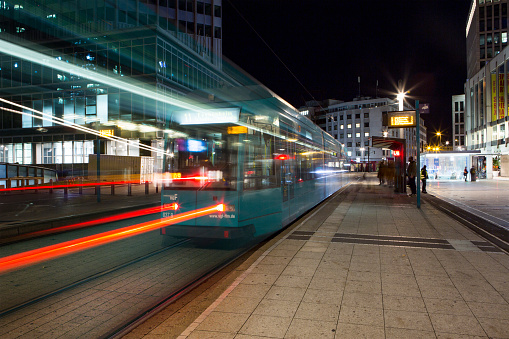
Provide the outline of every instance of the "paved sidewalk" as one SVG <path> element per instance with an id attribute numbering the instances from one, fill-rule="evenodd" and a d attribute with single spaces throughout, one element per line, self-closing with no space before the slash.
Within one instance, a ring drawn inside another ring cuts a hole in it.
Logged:
<path id="1" fill-rule="evenodd" d="M 125 338 L 342 338 L 509 338 L 509 256 L 454 220 L 424 201 L 420 210 L 415 207 L 415 198 L 393 193 L 392 189 L 378 185 L 375 178 L 368 176 L 367 180 L 351 186 L 346 193 L 329 201 L 309 217 L 303 219 L 250 257 L 253 264 L 236 269 L 234 282 L 220 286 L 222 293 L 219 298 L 213 297 L 197 312 L 198 305 L 192 302 L 177 311 L 161 312 L 128 334 Z M 187 322 L 185 315 L 198 314 Z M 200 300 L 208 300 L 207 296 L 200 295 Z"/>

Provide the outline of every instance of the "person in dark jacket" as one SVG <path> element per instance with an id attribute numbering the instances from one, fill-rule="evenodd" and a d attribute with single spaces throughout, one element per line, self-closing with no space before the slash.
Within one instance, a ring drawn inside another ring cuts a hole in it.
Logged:
<path id="1" fill-rule="evenodd" d="M 408 196 L 415 196 L 416 194 L 416 180 L 415 182 L 416 174 L 416 163 L 413 159 L 413 157 L 409 157 L 409 163 L 407 171 L 408 178 L 408 182 L 411 190 L 411 194 Z"/>
<path id="2" fill-rule="evenodd" d="M 426 188 L 426 182 L 428 178 L 428 174 L 426 169 L 426 165 L 425 164 L 421 170 L 420 176 L 422 183 L 422 193 L 427 193 Z"/>
<path id="3" fill-rule="evenodd" d="M 464 178 L 465 182 L 467 181 L 467 177 L 469 172 L 466 166 L 465 165 L 463 176 L 464 174 Z"/>

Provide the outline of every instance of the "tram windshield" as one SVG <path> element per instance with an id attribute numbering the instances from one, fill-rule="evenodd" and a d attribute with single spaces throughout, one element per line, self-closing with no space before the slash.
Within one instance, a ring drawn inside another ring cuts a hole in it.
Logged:
<path id="1" fill-rule="evenodd" d="M 206 190 L 234 190 L 236 187 L 236 180 L 237 146 L 232 137 L 221 133 L 215 133 L 205 136 L 196 136 L 192 137 L 168 139 L 167 144 L 167 152 L 165 168 L 162 179 L 166 188 L 177 189 Z"/>

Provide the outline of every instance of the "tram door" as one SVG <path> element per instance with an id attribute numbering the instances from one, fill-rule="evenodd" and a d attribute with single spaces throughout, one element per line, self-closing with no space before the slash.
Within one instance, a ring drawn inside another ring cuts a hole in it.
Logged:
<path id="1" fill-rule="evenodd" d="M 280 150 L 284 150 L 285 153 L 278 156 L 280 161 L 279 165 L 281 185 L 282 203 L 282 218 L 284 225 L 286 220 L 299 210 L 294 206 L 293 201 L 295 193 L 295 144 L 286 140 L 282 140 Z"/>

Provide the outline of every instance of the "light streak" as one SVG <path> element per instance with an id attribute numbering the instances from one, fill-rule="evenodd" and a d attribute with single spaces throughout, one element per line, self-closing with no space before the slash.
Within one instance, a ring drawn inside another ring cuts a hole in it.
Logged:
<path id="1" fill-rule="evenodd" d="M 12 112 L 33 117 L 75 129 L 98 136 L 102 138 L 111 140 L 122 143 L 128 146 L 135 146 L 139 148 L 162 154 L 170 155 L 170 153 L 167 153 L 161 150 L 147 145 L 141 144 L 134 144 L 128 140 L 117 136 L 108 136 L 101 134 L 101 132 L 73 123 L 57 117 L 52 116 L 25 106 L 0 98 L 0 101 L 5 102 L 11 105 L 19 107 L 23 109 L 31 111 L 36 113 L 40 115 L 36 115 L 3 107 L 0 107 L 1 110 Z"/>
<path id="2" fill-rule="evenodd" d="M 169 210 L 177 210 L 180 206 L 176 203 L 175 203 L 165 207 L 160 206 L 138 210 L 124 213 L 107 217 L 96 219 L 89 221 L 63 226 L 35 232 L 28 233 L 23 235 L 30 236 L 38 236 L 60 232 L 68 231 L 98 225 L 111 222 L 132 218 L 138 217 L 151 214 L 158 213 Z"/>
<path id="3" fill-rule="evenodd" d="M 144 88 L 142 84 L 132 84 L 126 81 L 116 79 L 100 73 L 96 71 L 92 71 L 66 62 L 57 60 L 53 57 L 46 55 L 4 40 L 0 40 L 0 49 L 12 56 L 51 68 L 83 78 L 108 85 L 158 101 L 167 103 L 179 107 L 192 110 L 203 110 L 203 108 L 178 100 Z"/>
<path id="4" fill-rule="evenodd" d="M 46 189 L 68 188 L 87 187 L 101 186 L 110 185 L 119 185 L 133 183 L 139 183 L 139 180 L 133 180 L 131 181 L 121 181 L 111 182 L 89 183 L 71 184 L 61 185 L 57 185 L 35 186 L 29 186 L 19 187 L 0 189 L 0 192 L 13 191 L 29 190 Z"/>
<path id="5" fill-rule="evenodd" d="M 224 210 L 224 203 L 212 206 L 203 208 L 169 217 L 156 221 L 151 221 L 106 232 L 45 247 L 5 257 L 0 259 L 0 275 L 5 272 L 59 257 L 113 242 L 130 237 L 151 231 L 176 223 L 199 217 Z"/>

